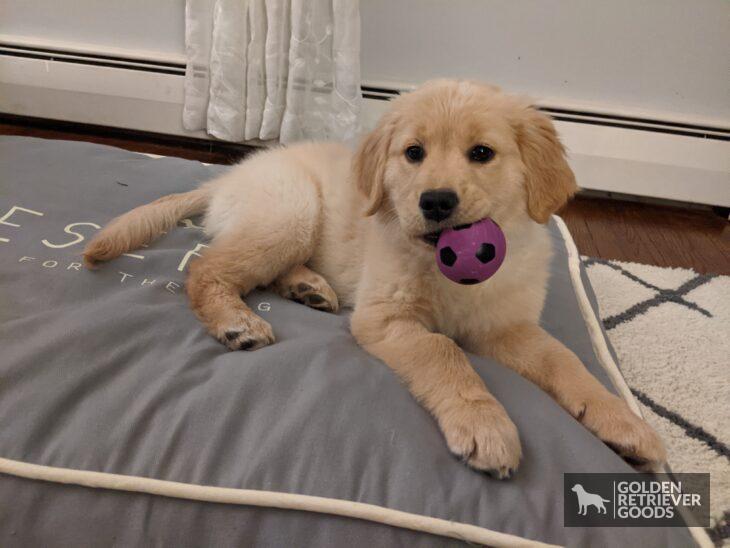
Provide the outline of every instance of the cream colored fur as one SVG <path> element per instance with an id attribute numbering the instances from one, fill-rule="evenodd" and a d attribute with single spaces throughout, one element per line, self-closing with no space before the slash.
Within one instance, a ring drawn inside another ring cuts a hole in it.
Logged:
<path id="1" fill-rule="evenodd" d="M 169 195 L 161 198 L 152 203 L 141 206 L 109 223 L 104 229 L 104 238 L 97 238 L 93 254 L 85 253 L 85 262 L 88 267 L 94 267 L 97 263 L 115 258 L 123 253 L 140 247 L 175 226 L 181 218 L 202 213 L 206 209 L 210 196 L 206 187 L 186 193 Z"/>
<path id="2" fill-rule="evenodd" d="M 652 466 L 664 459 L 663 445 L 650 428 L 593 378 L 574 354 L 537 325 L 546 294 L 550 243 L 544 224 L 577 188 L 551 121 L 523 100 L 505 94 L 493 87 L 464 81 L 436 81 L 397 99 L 354 156 L 345 147 L 330 143 L 308 143 L 260 152 L 198 190 L 164 198 L 118 217 L 97 235 L 84 252 L 88 265 L 110 259 L 153 239 L 181 217 L 205 210 L 204 226 L 212 241 L 202 258 L 191 264 L 187 286 L 192 308 L 214 337 L 233 349 L 252 350 L 275 341 L 271 326 L 251 311 L 239 297 L 258 286 L 272 286 L 281 294 L 319 309 L 336 311 L 341 304 L 354 307 L 351 330 L 361 346 L 390 365 L 439 423 L 450 449 L 467 463 L 504 479 L 517 469 L 522 454 L 517 429 L 468 362 L 462 348 L 500 360 L 550 393 L 567 411 L 639 468 Z M 470 286 L 456 285 L 437 272 L 433 248 L 421 237 L 438 229 L 475 221 L 489 216 L 503 228 L 510 249 L 503 266 L 487 283 Z M 454 215 L 439 225 L 425 219 L 417 205 L 421 192 L 443 187 L 457 192 L 460 202 Z M 477 144 L 489 145 L 497 154 L 486 164 L 470 161 L 468 152 Z M 423 162 L 408 161 L 403 151 L 414 144 L 426 150 Z"/>

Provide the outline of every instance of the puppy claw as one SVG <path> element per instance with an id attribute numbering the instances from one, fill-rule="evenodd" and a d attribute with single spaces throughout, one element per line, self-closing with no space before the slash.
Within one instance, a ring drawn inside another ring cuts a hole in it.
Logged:
<path id="1" fill-rule="evenodd" d="M 239 346 L 239 350 L 248 350 L 252 348 L 256 345 L 256 341 L 252 339 L 247 339 L 243 341 L 242 341 Z"/>
<path id="2" fill-rule="evenodd" d="M 494 469 L 484 470 L 485 474 L 495 479 L 511 479 L 514 474 L 515 470 L 512 468 L 507 468 L 503 467 L 499 469 Z"/>
<path id="3" fill-rule="evenodd" d="M 324 297 L 318 294 L 313 294 L 305 296 L 304 301 L 308 306 L 313 306 L 320 305 L 326 302 Z"/>
<path id="4" fill-rule="evenodd" d="M 634 447 L 630 447 L 622 446 L 618 444 L 610 442 L 604 442 L 610 449 L 618 455 L 628 464 L 639 471 L 650 471 L 656 463 L 655 463 L 648 459 L 638 455 L 637 449 Z"/>

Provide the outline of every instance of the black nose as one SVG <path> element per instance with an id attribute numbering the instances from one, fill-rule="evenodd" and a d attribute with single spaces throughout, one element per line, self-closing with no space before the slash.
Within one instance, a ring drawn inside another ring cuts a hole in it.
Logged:
<path id="1" fill-rule="evenodd" d="M 436 190 L 430 190 L 422 193 L 419 200 L 419 206 L 422 211 L 423 216 L 427 219 L 439 222 L 449 217 L 455 209 L 459 202 L 459 198 L 454 191 L 445 189 L 438 189 Z"/>

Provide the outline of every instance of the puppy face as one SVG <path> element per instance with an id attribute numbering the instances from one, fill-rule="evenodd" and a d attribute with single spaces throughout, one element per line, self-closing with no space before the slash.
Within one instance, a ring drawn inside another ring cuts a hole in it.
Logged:
<path id="1" fill-rule="evenodd" d="M 378 214 L 385 221 L 396 220 L 406 236 L 415 243 L 434 245 L 443 228 L 469 223 L 489 217 L 504 227 L 516 222 L 545 222 L 576 190 L 574 177 L 565 160 L 564 152 L 549 118 L 535 110 L 525 102 L 500 92 L 497 88 L 465 81 L 435 81 L 392 101 L 392 108 L 381 120 L 377 128 L 363 141 L 355 158 L 354 168 L 358 186 L 367 199 L 367 214 Z"/>

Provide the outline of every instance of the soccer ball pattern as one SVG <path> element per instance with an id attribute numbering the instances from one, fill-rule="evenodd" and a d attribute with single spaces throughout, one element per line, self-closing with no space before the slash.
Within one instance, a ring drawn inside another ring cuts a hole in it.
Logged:
<path id="1" fill-rule="evenodd" d="M 494 275 L 502 264 L 506 254 L 506 242 L 504 234 L 498 225 L 490 219 L 485 219 L 473 223 L 444 230 L 439 238 L 436 249 L 436 258 L 439 269 L 447 278 L 457 283 L 465 285 L 473 285 L 484 281 Z"/>

